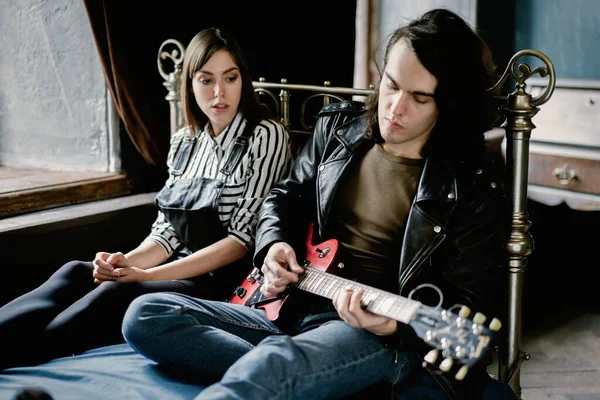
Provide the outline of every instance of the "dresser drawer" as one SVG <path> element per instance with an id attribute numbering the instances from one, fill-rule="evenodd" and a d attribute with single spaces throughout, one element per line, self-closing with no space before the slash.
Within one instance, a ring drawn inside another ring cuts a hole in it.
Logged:
<path id="1" fill-rule="evenodd" d="M 541 154 L 531 153 L 529 164 L 529 183 L 537 185 L 585 193 L 600 194 L 600 160 L 585 159 L 555 155 Z"/>

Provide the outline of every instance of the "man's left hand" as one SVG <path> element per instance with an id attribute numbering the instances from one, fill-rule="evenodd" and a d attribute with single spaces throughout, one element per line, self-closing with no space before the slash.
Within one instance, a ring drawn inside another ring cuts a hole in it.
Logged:
<path id="1" fill-rule="evenodd" d="M 398 325 L 397 321 L 389 318 L 372 313 L 364 309 L 361 302 L 362 296 L 364 293 L 364 289 L 351 290 L 353 289 L 342 289 L 333 300 L 333 304 L 341 318 L 348 324 L 354 327 L 362 328 L 376 335 L 383 336 L 390 335 L 396 332 Z"/>

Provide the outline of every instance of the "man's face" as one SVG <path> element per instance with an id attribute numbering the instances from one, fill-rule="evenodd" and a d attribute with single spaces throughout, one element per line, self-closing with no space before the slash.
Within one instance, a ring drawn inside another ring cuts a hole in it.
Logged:
<path id="1" fill-rule="evenodd" d="M 393 45 L 388 55 L 388 59 L 379 89 L 378 120 L 381 134 L 385 142 L 383 146 L 386 151 L 392 154 L 403 157 L 417 159 L 421 158 L 420 151 L 429 138 L 438 116 L 438 109 L 433 96 L 437 85 L 437 79 L 421 64 L 416 55 L 405 40 L 401 39 Z"/>

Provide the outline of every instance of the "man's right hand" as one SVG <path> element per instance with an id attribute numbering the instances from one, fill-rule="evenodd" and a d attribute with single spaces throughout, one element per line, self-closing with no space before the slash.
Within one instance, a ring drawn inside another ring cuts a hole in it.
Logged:
<path id="1" fill-rule="evenodd" d="M 98 284 L 107 281 L 115 281 L 119 274 L 115 271 L 115 267 L 124 267 L 128 266 L 127 260 L 121 252 L 114 253 L 98 252 L 93 262 L 94 269 L 93 272 L 94 283 Z"/>
<path id="2" fill-rule="evenodd" d="M 261 270 L 264 276 L 264 282 L 260 289 L 261 293 L 269 297 L 273 296 L 284 291 L 290 283 L 298 282 L 298 275 L 305 271 L 300 266 L 297 261 L 295 253 L 292 247 L 286 243 L 282 242 L 277 242 L 270 247 L 264 260 Z"/>

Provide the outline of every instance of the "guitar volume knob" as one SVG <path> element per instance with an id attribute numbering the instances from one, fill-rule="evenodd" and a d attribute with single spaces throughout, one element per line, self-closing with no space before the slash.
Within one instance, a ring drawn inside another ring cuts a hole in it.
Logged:
<path id="1" fill-rule="evenodd" d="M 241 298 L 242 298 L 246 295 L 247 291 L 245 288 L 241 287 L 237 287 L 235 290 L 235 294 Z"/>

